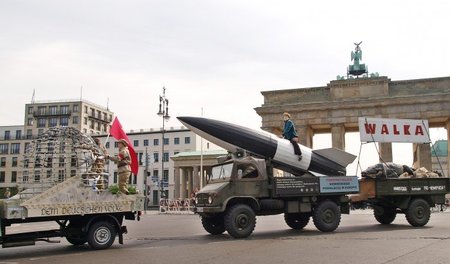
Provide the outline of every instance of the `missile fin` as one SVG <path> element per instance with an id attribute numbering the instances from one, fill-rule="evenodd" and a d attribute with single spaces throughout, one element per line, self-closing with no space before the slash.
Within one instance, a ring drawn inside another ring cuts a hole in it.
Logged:
<path id="1" fill-rule="evenodd" d="M 356 156 L 347 152 L 334 148 L 326 148 L 328 149 L 313 150 L 312 152 L 316 154 L 326 158 L 344 167 L 346 167 L 355 160 Z"/>

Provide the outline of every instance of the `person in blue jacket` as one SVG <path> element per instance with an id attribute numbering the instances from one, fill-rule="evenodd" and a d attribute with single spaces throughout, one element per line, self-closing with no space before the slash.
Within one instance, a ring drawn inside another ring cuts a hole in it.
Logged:
<path id="1" fill-rule="evenodd" d="M 283 115 L 284 126 L 283 133 L 283 137 L 291 142 L 294 148 L 294 152 L 297 156 L 298 154 L 298 158 L 300 161 L 302 157 L 302 153 L 299 147 L 298 142 L 299 141 L 297 131 L 296 131 L 294 122 L 290 119 L 291 117 L 289 113 L 285 112 Z"/>

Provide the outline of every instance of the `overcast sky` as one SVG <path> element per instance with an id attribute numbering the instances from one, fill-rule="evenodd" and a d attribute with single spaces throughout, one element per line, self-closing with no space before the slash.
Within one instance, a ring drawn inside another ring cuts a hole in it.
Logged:
<path id="1" fill-rule="evenodd" d="M 450 26 L 450 1 L 333 1 L 282 1 L 244 0 L 204 1 L 151 1 L 41 0 L 37 1 L 1 0 L 0 5 L 0 71 L 1 107 L 0 125 L 23 125 L 24 104 L 30 102 L 34 88 L 36 92 L 36 100 L 79 99 L 81 95 L 85 99 L 105 106 L 109 97 L 109 107 L 119 118 L 125 130 L 161 127 L 161 119 L 157 117 L 159 95 L 164 85 L 167 89 L 166 94 L 170 101 L 169 112 L 172 118 L 168 126 L 181 126 L 174 116 L 185 115 L 200 115 L 203 107 L 204 116 L 236 123 L 254 128 L 260 128 L 261 120 L 253 108 L 264 103 L 260 91 L 283 89 L 324 86 L 339 75 L 345 74 L 355 42 L 362 41 L 363 60 L 369 67 L 369 72 L 377 72 L 394 80 L 449 76 L 450 62 Z"/>

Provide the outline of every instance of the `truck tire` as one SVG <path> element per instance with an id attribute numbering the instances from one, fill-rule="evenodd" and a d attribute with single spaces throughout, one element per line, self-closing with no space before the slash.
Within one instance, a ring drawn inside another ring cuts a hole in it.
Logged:
<path id="1" fill-rule="evenodd" d="M 74 237 L 70 236 L 66 236 L 66 240 L 73 245 L 78 246 L 85 244 L 87 241 L 87 239 L 85 238 Z"/>
<path id="2" fill-rule="evenodd" d="M 416 198 L 411 201 L 405 213 L 406 218 L 408 222 L 411 226 L 418 227 L 425 226 L 428 222 L 431 214 L 429 205 L 424 199 L 420 198 Z"/>
<path id="3" fill-rule="evenodd" d="M 374 210 L 374 216 L 375 218 L 380 224 L 387 225 L 392 223 L 396 217 L 397 214 L 396 209 L 397 208 L 392 207 L 382 207 L 382 210 Z"/>
<path id="4" fill-rule="evenodd" d="M 117 234 L 115 226 L 109 222 L 105 221 L 100 221 L 92 224 L 88 230 L 87 241 L 90 246 L 94 249 L 105 249 L 110 247 L 113 243 Z"/>
<path id="5" fill-rule="evenodd" d="M 225 230 L 224 218 L 222 214 L 218 215 L 216 215 L 212 217 L 210 217 L 202 216 L 202 217 L 201 221 L 204 228 L 207 232 L 213 235 L 217 235 L 221 234 L 226 231 Z"/>
<path id="6" fill-rule="evenodd" d="M 340 222 L 341 216 L 340 210 L 335 202 L 328 200 L 320 202 L 314 209 L 313 216 L 313 222 L 317 229 L 323 232 L 331 232 L 335 230 L 339 226 Z"/>
<path id="7" fill-rule="evenodd" d="M 306 213 L 285 213 L 284 215 L 285 221 L 288 226 L 293 229 L 300 230 L 304 228 L 309 222 L 310 218 L 310 214 Z"/>
<path id="8" fill-rule="evenodd" d="M 243 204 L 237 204 L 227 209 L 225 216 L 225 229 L 232 237 L 237 238 L 244 238 L 249 236 L 253 231 L 255 227 L 256 223 L 256 218 L 255 214 L 253 210 L 250 206 Z"/>

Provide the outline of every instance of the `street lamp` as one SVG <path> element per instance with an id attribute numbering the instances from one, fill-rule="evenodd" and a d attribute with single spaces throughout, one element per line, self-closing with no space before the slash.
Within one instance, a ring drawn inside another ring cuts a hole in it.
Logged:
<path id="1" fill-rule="evenodd" d="M 159 107 L 158 116 L 162 117 L 163 122 L 162 131 L 162 145 L 161 166 L 162 170 L 161 171 L 160 192 L 160 198 L 164 198 L 163 185 L 164 165 L 164 146 L 165 122 L 169 120 L 170 118 L 169 114 L 168 113 L 168 107 L 169 101 L 166 97 L 165 92 L 166 88 L 164 86 L 163 89 L 163 93 L 162 97 L 160 94 L 159 99 Z"/>

